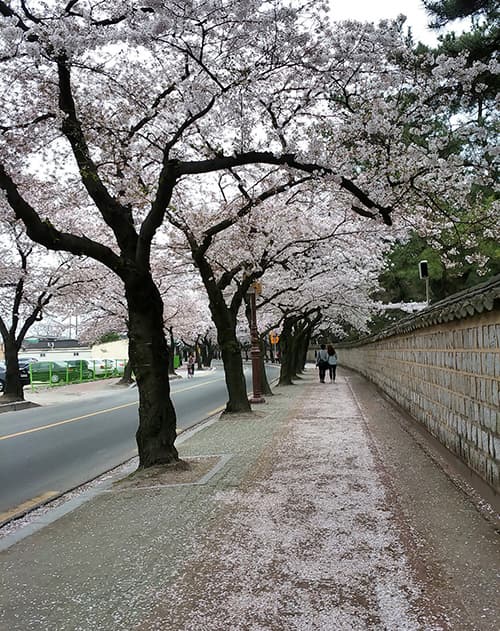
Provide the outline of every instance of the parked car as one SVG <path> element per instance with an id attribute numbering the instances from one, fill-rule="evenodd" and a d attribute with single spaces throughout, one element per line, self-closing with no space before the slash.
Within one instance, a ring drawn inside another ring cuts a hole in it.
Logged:
<path id="1" fill-rule="evenodd" d="M 35 382 L 55 383 L 72 381 L 78 378 L 79 374 L 74 367 L 68 366 L 64 363 L 60 362 L 40 361 L 29 364 L 29 369 L 32 383 Z"/>
<path id="2" fill-rule="evenodd" d="M 114 361 L 114 366 L 115 374 L 122 376 L 124 373 L 127 362 L 125 359 L 117 359 L 112 361 Z"/>
<path id="3" fill-rule="evenodd" d="M 28 385 L 30 382 L 29 372 L 28 365 L 24 363 L 19 360 L 19 377 L 20 375 L 22 385 Z M 6 377 L 6 365 L 4 361 L 0 361 L 0 394 L 4 391 L 5 387 Z"/>
<path id="4" fill-rule="evenodd" d="M 70 381 L 81 380 L 89 380 L 94 378 L 94 371 L 90 368 L 88 360 L 65 360 L 63 363 L 71 369 L 70 375 L 71 375 Z"/>
<path id="5" fill-rule="evenodd" d="M 92 359 L 86 360 L 88 364 L 90 370 L 94 373 L 95 377 L 109 377 L 115 375 L 115 365 L 114 360 L 105 358 L 107 359 L 97 358 L 99 359 Z"/>

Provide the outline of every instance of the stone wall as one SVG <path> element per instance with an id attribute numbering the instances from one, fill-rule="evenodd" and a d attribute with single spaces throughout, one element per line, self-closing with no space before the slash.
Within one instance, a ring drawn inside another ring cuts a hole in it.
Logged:
<path id="1" fill-rule="evenodd" d="M 471 301 L 471 291 L 459 294 L 428 309 L 417 316 L 409 318 L 391 329 L 353 345 L 339 347 L 339 363 L 360 372 L 374 382 L 405 409 L 445 446 L 489 484 L 496 492 L 500 492 L 500 410 L 499 395 L 500 373 L 500 277 L 495 277 L 492 282 L 484 284 L 482 298 L 476 290 Z"/>

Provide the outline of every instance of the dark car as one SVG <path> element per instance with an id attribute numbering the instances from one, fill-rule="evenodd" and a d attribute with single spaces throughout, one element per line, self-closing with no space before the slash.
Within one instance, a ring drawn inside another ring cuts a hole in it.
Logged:
<path id="1" fill-rule="evenodd" d="M 91 369 L 87 360 L 67 360 L 62 362 L 71 369 L 69 376 L 69 380 L 73 381 L 76 380 L 86 380 L 93 379 L 94 373 Z"/>
<path id="2" fill-rule="evenodd" d="M 31 382 L 57 383 L 70 381 L 78 378 L 77 372 L 75 368 L 68 366 L 64 363 L 58 362 L 39 361 L 30 364 L 29 369 L 31 377 Z"/>
<path id="3" fill-rule="evenodd" d="M 20 360 L 19 363 L 19 377 L 20 375 L 22 386 L 30 384 L 29 368 L 27 363 Z M 0 393 L 4 391 L 6 378 L 6 365 L 4 361 L 0 361 Z"/>

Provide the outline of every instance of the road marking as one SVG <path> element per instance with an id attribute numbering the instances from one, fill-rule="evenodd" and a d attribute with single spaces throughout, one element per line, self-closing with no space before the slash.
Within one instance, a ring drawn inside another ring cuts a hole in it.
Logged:
<path id="1" fill-rule="evenodd" d="M 0 436 L 0 441 L 6 440 L 12 438 L 27 434 L 36 432 L 81 420 L 87 418 L 123 408 L 137 405 L 137 401 L 125 404 L 90 413 L 69 419 L 58 421 L 53 423 L 38 427 L 3 436 Z"/>
<path id="2" fill-rule="evenodd" d="M 64 420 L 59 421 L 42 426 L 7 435 L 0 436 L 0 441 L 9 439 L 36 432 L 71 423 L 85 419 L 94 416 L 102 414 L 132 406 L 137 405 L 137 401 L 113 407 Z M 182 392 L 203 386 L 207 384 L 216 382 L 217 381 L 222 381 L 219 379 L 207 381 L 181 389 L 171 390 L 171 394 L 172 396 L 178 392 Z"/>
<path id="3" fill-rule="evenodd" d="M 176 389 L 175 390 L 171 388 L 171 393 L 172 395 L 178 392 L 182 392 L 190 390 L 199 387 L 201 387 L 207 384 L 223 381 L 223 379 L 214 379 L 209 381 L 205 381 L 202 383 L 193 385 L 188 387 Z"/>
<path id="4" fill-rule="evenodd" d="M 19 514 L 25 513 L 32 509 L 39 504 L 44 503 L 53 498 L 61 494 L 56 491 L 49 491 L 43 494 L 25 502 L 6 512 L 0 514 L 0 523 L 8 521 L 14 517 Z"/>

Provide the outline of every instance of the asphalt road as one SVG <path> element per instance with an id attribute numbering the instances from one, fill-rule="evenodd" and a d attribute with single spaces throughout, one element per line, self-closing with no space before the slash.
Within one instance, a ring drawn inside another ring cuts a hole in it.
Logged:
<path id="1" fill-rule="evenodd" d="M 99 398 L 88 398 L 49 406 L 3 413 L 0 418 L 0 523 L 29 508 L 78 486 L 136 455 L 135 433 L 137 428 L 137 390 L 132 388 Z M 214 413 L 226 403 L 227 395 L 223 369 L 198 374 L 191 380 L 185 379 L 171 382 L 171 392 L 177 415 L 177 425 L 180 430 L 191 427 Z M 269 379 L 278 375 L 278 366 L 268 365 Z M 250 370 L 246 367 L 247 385 L 251 389 Z"/>

